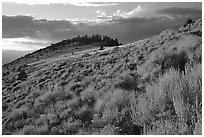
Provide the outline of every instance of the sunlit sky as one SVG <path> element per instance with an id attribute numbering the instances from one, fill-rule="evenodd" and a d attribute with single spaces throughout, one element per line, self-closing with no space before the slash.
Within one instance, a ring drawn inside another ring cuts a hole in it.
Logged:
<path id="1" fill-rule="evenodd" d="M 202 6 L 201 2 L 189 3 L 177 3 L 167 2 L 163 3 L 149 2 L 144 3 L 140 2 L 71 2 L 67 0 L 45 1 L 45 0 L 8 0 L 2 3 L 2 49 L 25 50 L 35 50 L 47 46 L 51 43 L 59 41 L 79 35 L 84 35 L 86 34 L 90 35 L 95 34 L 108 35 L 119 40 L 121 43 L 129 43 L 158 33 L 168 28 L 177 28 L 183 24 L 188 17 L 196 20 L 202 17 Z"/>

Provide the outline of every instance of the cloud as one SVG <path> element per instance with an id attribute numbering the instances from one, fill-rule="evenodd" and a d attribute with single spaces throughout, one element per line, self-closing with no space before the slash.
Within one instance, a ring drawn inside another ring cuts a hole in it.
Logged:
<path id="1" fill-rule="evenodd" d="M 19 43 L 26 44 L 37 45 L 42 44 L 40 45 L 47 44 L 47 41 L 40 40 L 34 39 L 28 37 L 24 37 L 22 38 L 7 38 L 3 39 L 4 41 L 5 42 L 10 43 L 8 42 L 15 43 Z"/>
<path id="2" fill-rule="evenodd" d="M 19 1 L 13 0 L 2 0 L 5 2 L 12 2 L 21 4 L 34 5 L 42 5 L 57 4 L 71 5 L 75 6 L 86 7 L 96 7 L 111 6 L 119 5 L 119 3 L 103 2 L 79 2 L 75 1 L 59 0 L 55 1 L 47 0 L 17 0 Z"/>
<path id="3" fill-rule="evenodd" d="M 138 6 L 137 7 L 137 8 L 130 10 L 132 11 L 126 12 L 121 10 L 117 10 L 114 14 L 113 12 L 113 16 L 117 17 L 128 18 L 138 16 L 140 12 L 144 11 L 140 5 Z"/>
<path id="4" fill-rule="evenodd" d="M 145 11 L 140 5 L 138 6 L 134 9 L 130 10 L 132 11 L 126 12 L 120 9 L 115 12 L 111 14 L 106 14 L 106 12 L 104 11 L 98 10 L 96 11 L 98 20 L 97 21 L 101 23 L 104 22 L 108 23 L 107 22 L 111 23 L 109 22 L 114 22 L 115 18 L 116 20 L 122 18 L 123 18 L 123 19 L 135 17 L 140 17 L 141 12 L 144 12 Z"/>
<path id="5" fill-rule="evenodd" d="M 97 10 L 96 13 L 99 15 L 96 17 L 101 18 L 105 18 L 103 19 L 109 18 L 107 19 L 114 18 L 127 18 L 139 16 L 141 12 L 144 12 L 144 10 L 140 5 L 138 6 L 134 9 L 130 10 L 132 11 L 126 12 L 120 9 L 113 13 L 114 14 L 108 15 L 104 12 L 106 11 Z"/>
<path id="6" fill-rule="evenodd" d="M 3 15 L 2 18 L 2 37 L 5 38 L 15 38 L 26 37 L 28 36 L 34 38 L 48 38 L 46 39 L 52 38 L 50 32 L 58 32 L 67 31 L 71 29 L 73 25 L 70 21 L 60 20 L 49 20 L 43 19 L 37 20 L 30 16 L 19 16 L 21 15 L 15 16 L 7 16 Z"/>
<path id="7" fill-rule="evenodd" d="M 101 3 L 97 2 L 92 3 L 94 2 L 90 3 L 92 2 L 69 2 L 70 5 L 78 6 L 87 7 L 99 7 L 108 6 L 112 6 L 119 5 L 119 3 L 110 3 L 112 2 L 104 3 L 99 2 Z"/>
<path id="8" fill-rule="evenodd" d="M 112 20 L 113 18 L 113 16 L 111 15 L 107 15 L 105 11 L 98 10 L 96 11 L 97 15 L 97 19 L 94 20 L 99 23 L 100 21 L 101 23 L 107 21 L 108 20 Z"/>
<path id="9" fill-rule="evenodd" d="M 173 28 L 177 28 L 181 26 L 185 21 L 187 16 L 193 16 L 195 21 L 196 20 L 202 17 L 201 10 L 188 8 L 175 8 L 161 9 L 157 11 L 157 16 L 147 17 L 142 17 L 143 12 L 146 12 L 144 8 L 139 6 L 127 12 L 121 10 L 113 12 L 112 14 L 108 14 L 104 11 L 100 10 L 96 10 L 97 18 L 89 19 L 82 19 L 78 18 L 70 20 L 54 20 L 40 19 L 36 19 L 31 16 L 2 16 L 2 33 L 3 39 L 7 39 L 7 44 L 10 40 L 17 44 L 23 44 L 23 47 L 28 46 L 36 48 L 37 45 L 42 46 L 47 46 L 46 43 L 41 41 L 46 41 L 49 43 L 53 43 L 59 41 L 79 35 L 90 35 L 95 34 L 108 35 L 119 40 L 119 41 L 123 43 L 127 43 L 139 40 L 157 34 L 162 31 L 166 29 Z M 26 41 L 14 42 L 12 38 L 29 38 L 35 41 Z"/>
<path id="10" fill-rule="evenodd" d="M 106 15 L 105 11 L 97 10 L 96 13 L 101 16 L 106 16 Z"/>
<path id="11" fill-rule="evenodd" d="M 23 37 L 21 38 L 3 38 L 2 41 L 2 49 L 10 50 L 14 50 L 29 51 L 34 50 L 45 47 L 46 45 L 50 44 L 49 42 L 44 40 L 34 39 L 27 37 Z"/>
<path id="12" fill-rule="evenodd" d="M 167 15 L 173 17 L 173 18 L 178 17 L 186 18 L 189 17 L 193 18 L 197 18 L 202 16 L 202 9 L 194 8 L 184 8 L 172 7 L 174 8 L 170 8 L 162 9 L 158 10 L 157 13 Z"/>
<path id="13" fill-rule="evenodd" d="M 93 32 L 98 31 L 102 34 L 105 34 L 116 38 L 120 41 L 124 43 L 134 42 L 135 41 L 149 37 L 157 34 L 166 29 L 172 28 L 173 29 L 177 28 L 183 24 L 183 20 L 179 19 L 177 20 L 172 20 L 168 18 L 163 17 L 159 17 L 145 18 L 131 17 L 133 18 L 119 18 L 112 20 L 108 21 L 112 23 L 108 24 L 104 24 L 93 26 L 89 29 L 89 32 Z"/>

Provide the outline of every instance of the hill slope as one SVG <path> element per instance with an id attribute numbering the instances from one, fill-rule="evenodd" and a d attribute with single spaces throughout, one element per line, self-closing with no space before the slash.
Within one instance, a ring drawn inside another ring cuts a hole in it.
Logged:
<path id="1" fill-rule="evenodd" d="M 26 64 L 18 68 L 14 68 L 15 64 L 3 67 L 2 116 L 2 122 L 3 134 L 201 134 L 202 116 L 202 79 L 201 75 L 202 69 L 201 65 L 202 51 L 202 20 L 201 19 L 178 30 L 166 30 L 153 37 L 123 46 L 111 48 L 100 52 L 94 52 L 80 53 L 76 55 L 68 55 L 57 58 L 49 58 Z M 25 69 L 27 77 L 17 72 L 21 69 Z"/>

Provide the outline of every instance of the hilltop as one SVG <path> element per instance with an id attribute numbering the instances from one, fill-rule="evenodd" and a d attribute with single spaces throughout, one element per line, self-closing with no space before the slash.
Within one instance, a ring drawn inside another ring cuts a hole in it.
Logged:
<path id="1" fill-rule="evenodd" d="M 176 30 L 169 29 L 164 31 L 159 34 L 149 38 L 125 45 L 121 45 L 116 47 L 109 47 L 102 50 L 89 50 L 73 54 L 60 54 L 55 57 L 44 55 L 35 60 L 28 55 L 3 67 L 2 88 L 2 130 L 3 134 L 78 134 L 127 134 L 180 134 L 184 135 L 189 134 L 202 134 L 202 65 L 202 19 L 189 23 Z M 32 54 L 36 57 L 42 53 L 39 51 Z"/>
<path id="2" fill-rule="evenodd" d="M 119 43 L 117 39 L 114 39 L 106 35 L 102 36 L 98 34 L 95 34 L 91 36 L 86 35 L 84 36 L 79 36 L 68 39 L 63 40 L 59 42 L 52 44 L 51 45 L 36 51 L 25 55 L 25 56 L 19 58 L 9 63 L 3 65 L 4 68 L 16 67 L 36 61 L 42 60 L 48 58 L 53 57 L 57 58 L 60 55 L 64 55 L 66 54 L 78 52 L 86 50 L 95 49 L 100 49 L 100 48 L 116 46 L 121 45 L 121 43 Z"/>

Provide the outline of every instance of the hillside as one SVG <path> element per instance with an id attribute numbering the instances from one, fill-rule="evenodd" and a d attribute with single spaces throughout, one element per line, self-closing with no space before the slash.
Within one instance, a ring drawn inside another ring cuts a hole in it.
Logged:
<path id="1" fill-rule="evenodd" d="M 202 134 L 202 68 L 201 64 L 202 56 L 202 19 L 190 24 L 177 30 L 166 30 L 155 36 L 140 41 L 117 47 L 110 47 L 100 51 L 91 50 L 91 51 L 76 53 L 75 55 L 67 54 L 56 57 L 49 57 L 26 61 L 28 57 L 13 62 L 8 65 L 3 67 L 2 88 L 2 134 L 58 134 L 62 135 L 69 134 L 101 134 L 105 135 L 118 134 L 124 134 L 128 135 L 139 134 L 180 134 L 184 135 L 191 134 Z M 25 73 L 22 73 L 24 69 Z"/>

